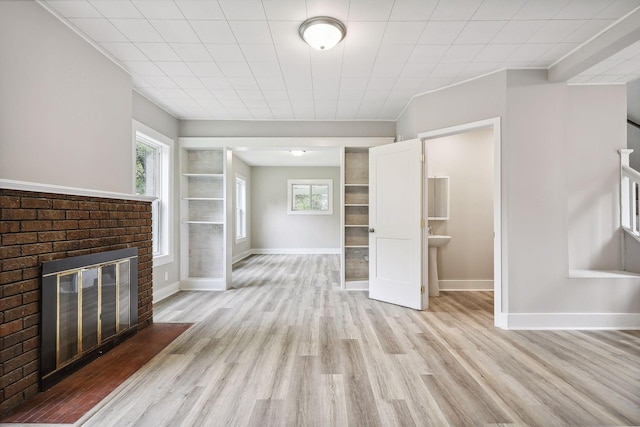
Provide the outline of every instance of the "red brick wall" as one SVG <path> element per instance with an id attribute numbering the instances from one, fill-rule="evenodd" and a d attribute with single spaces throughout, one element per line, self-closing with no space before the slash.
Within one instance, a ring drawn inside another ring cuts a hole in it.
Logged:
<path id="1" fill-rule="evenodd" d="M 19 191 L 0 189 L 0 415 L 7 412 L 38 392 L 39 362 L 40 282 L 41 264 L 45 261 L 131 247 L 138 247 L 139 262 L 138 291 L 138 328 L 142 329 L 152 323 L 152 249 L 151 204 L 147 202 Z"/>

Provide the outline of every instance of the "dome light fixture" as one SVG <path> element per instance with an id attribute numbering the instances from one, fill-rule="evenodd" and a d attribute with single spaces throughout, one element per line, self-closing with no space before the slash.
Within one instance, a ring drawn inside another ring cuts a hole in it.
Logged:
<path id="1" fill-rule="evenodd" d="M 293 156 L 298 157 L 302 156 L 305 152 L 305 150 L 290 150 L 290 152 Z"/>
<path id="2" fill-rule="evenodd" d="M 319 16 L 308 19 L 301 24 L 299 28 L 299 35 L 305 42 L 315 49 L 320 50 L 329 50 L 338 44 L 346 36 L 346 28 L 343 23 L 333 17 Z"/>

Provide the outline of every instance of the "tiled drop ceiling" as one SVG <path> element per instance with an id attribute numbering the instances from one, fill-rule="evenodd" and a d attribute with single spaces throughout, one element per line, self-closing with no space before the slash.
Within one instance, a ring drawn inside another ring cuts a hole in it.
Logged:
<path id="1" fill-rule="evenodd" d="M 319 120 L 395 120 L 413 96 L 504 68 L 546 68 L 565 55 L 640 5 L 639 0 L 218 0 L 40 0 L 42 4 L 86 37 L 131 73 L 135 89 L 180 119 Z M 347 26 L 347 37 L 331 51 L 314 51 L 298 37 L 298 26 L 308 17 L 327 15 L 341 20 Z M 638 76 L 640 50 L 634 46 L 575 78 L 576 83 L 595 81 L 628 81 Z"/>

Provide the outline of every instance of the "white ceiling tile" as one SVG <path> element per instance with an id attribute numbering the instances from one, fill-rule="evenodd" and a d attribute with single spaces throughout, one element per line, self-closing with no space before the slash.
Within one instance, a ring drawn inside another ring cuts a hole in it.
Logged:
<path id="1" fill-rule="evenodd" d="M 236 92 L 237 92 L 239 97 L 244 101 L 252 101 L 259 100 L 264 102 L 264 98 L 261 91 L 260 90 L 250 89 L 237 89 Z"/>
<path id="2" fill-rule="evenodd" d="M 530 0 L 520 9 L 512 19 L 519 20 L 539 20 L 550 19 L 566 6 L 569 0 L 536 0 L 532 1 Z"/>
<path id="3" fill-rule="evenodd" d="M 441 63 L 456 62 L 471 62 L 473 59 L 484 47 L 483 45 L 451 45 L 447 51 L 441 59 Z"/>
<path id="4" fill-rule="evenodd" d="M 221 77 L 223 76 L 222 72 L 214 61 L 208 61 L 206 62 L 186 62 L 186 64 L 194 74 L 199 77 Z"/>
<path id="5" fill-rule="evenodd" d="M 473 16 L 473 20 L 509 20 L 519 11 L 526 2 L 526 0 L 484 0 L 483 2 Z"/>
<path id="6" fill-rule="evenodd" d="M 392 0 L 350 0 L 349 19 L 350 22 L 357 21 L 388 21 L 394 1 Z"/>
<path id="7" fill-rule="evenodd" d="M 377 46 L 381 43 L 386 27 L 386 22 L 372 22 L 370 21 L 366 22 L 350 21 L 347 30 L 347 35 L 345 39 L 346 43 L 352 45 L 370 45 Z"/>
<path id="8" fill-rule="evenodd" d="M 139 75 L 143 77 L 152 76 L 164 76 L 165 74 L 156 64 L 150 61 L 123 61 L 123 65 L 134 73 Z"/>
<path id="9" fill-rule="evenodd" d="M 370 62 L 361 63 L 355 62 L 343 63 L 341 77 L 350 78 L 368 78 L 370 75 L 373 68 L 373 62 L 369 63 Z"/>
<path id="10" fill-rule="evenodd" d="M 218 66 L 226 77 L 253 77 L 250 67 L 244 62 L 217 62 Z"/>
<path id="11" fill-rule="evenodd" d="M 443 77 L 456 76 L 463 70 L 464 70 L 467 64 L 465 63 L 440 63 L 435 66 L 430 75 L 436 77 Z"/>
<path id="12" fill-rule="evenodd" d="M 279 63 L 276 60 L 271 62 L 262 62 L 248 63 L 255 78 L 281 78 L 282 74 Z"/>
<path id="13" fill-rule="evenodd" d="M 155 61 L 179 61 L 180 59 L 173 49 L 166 43 L 136 43 L 136 47 L 146 55 L 150 60 Z"/>
<path id="14" fill-rule="evenodd" d="M 391 12 L 390 19 L 392 21 L 427 21 L 433 12 L 438 1 L 436 0 L 399 0 L 394 2 L 393 8 Z"/>
<path id="15" fill-rule="evenodd" d="M 428 22 L 418 42 L 421 44 L 449 44 L 453 43 L 467 23 L 463 21 L 439 21 L 437 22 Z"/>
<path id="16" fill-rule="evenodd" d="M 299 91 L 303 91 L 308 88 L 312 87 L 312 82 L 311 77 L 307 78 L 299 76 L 293 76 L 289 77 L 285 77 L 285 83 L 288 90 Z"/>
<path id="17" fill-rule="evenodd" d="M 185 18 L 196 20 L 223 20 L 225 19 L 224 15 L 217 2 L 209 0 L 175 0 L 177 6 L 178 6 Z"/>
<path id="18" fill-rule="evenodd" d="M 163 42 L 164 40 L 157 31 L 153 28 L 149 22 L 143 19 L 112 19 L 111 23 L 127 37 L 131 42 Z"/>
<path id="19" fill-rule="evenodd" d="M 301 21 L 269 21 L 268 23 L 272 39 L 274 44 L 288 44 L 294 41 L 298 41 L 305 46 L 308 46 L 298 37 L 298 29 L 300 25 Z"/>
<path id="20" fill-rule="evenodd" d="M 212 61 L 212 58 L 205 46 L 199 43 L 170 43 L 170 45 L 183 61 L 203 62 Z"/>
<path id="21" fill-rule="evenodd" d="M 218 2 L 224 12 L 226 19 L 230 21 L 239 20 L 264 20 L 265 18 L 264 9 L 260 0 L 218 0 Z"/>
<path id="22" fill-rule="evenodd" d="M 278 91 L 282 90 L 282 91 L 286 90 L 286 85 L 282 77 L 276 78 L 256 77 L 256 81 L 259 87 L 264 91 Z"/>
<path id="23" fill-rule="evenodd" d="M 58 13 L 67 18 L 98 18 L 103 16 L 87 1 L 85 0 L 51 0 L 46 3 L 53 6 Z"/>
<path id="24" fill-rule="evenodd" d="M 610 5 L 598 14 L 595 18 L 598 19 L 617 19 L 625 15 L 630 12 L 634 9 L 639 5 L 637 0 L 614 0 Z"/>
<path id="25" fill-rule="evenodd" d="M 414 48 L 414 45 L 382 45 L 379 50 L 377 56 L 373 56 L 377 62 L 392 62 L 397 63 L 406 62 L 410 56 Z"/>
<path id="26" fill-rule="evenodd" d="M 98 10 L 103 17 L 111 19 L 112 18 L 143 18 L 143 16 L 137 8 L 128 0 L 124 0 L 115 2 L 110 0 L 90 0 L 93 7 Z"/>
<path id="27" fill-rule="evenodd" d="M 126 42 L 114 43 L 107 42 L 109 43 L 101 43 L 100 45 L 107 51 L 116 58 L 122 61 L 143 61 L 148 59 L 134 44 Z"/>
<path id="28" fill-rule="evenodd" d="M 398 79 L 393 89 L 394 91 L 399 90 L 407 90 L 414 91 L 418 89 L 425 78 L 416 78 L 412 79 L 406 78 Z"/>
<path id="29" fill-rule="evenodd" d="M 194 20 L 189 22 L 193 29 L 197 34 L 201 42 L 206 43 L 237 43 L 231 29 L 226 21 L 205 20 L 199 21 Z"/>
<path id="30" fill-rule="evenodd" d="M 350 0 L 307 0 L 306 2 L 308 17 L 321 16 L 330 16 L 342 21 L 345 25 L 349 15 L 349 8 Z"/>
<path id="31" fill-rule="evenodd" d="M 259 86 L 253 77 L 228 77 L 227 79 L 233 88 L 237 90 L 259 90 Z"/>
<path id="32" fill-rule="evenodd" d="M 613 0 L 571 0 L 568 4 L 555 15 L 554 14 L 553 19 L 593 19 L 596 15 L 604 10 L 612 4 Z"/>
<path id="33" fill-rule="evenodd" d="M 552 20 L 546 22 L 526 43 L 558 43 L 562 42 L 571 34 L 584 24 L 585 20 Z"/>
<path id="34" fill-rule="evenodd" d="M 342 43 L 329 50 L 323 50 L 309 49 L 310 58 L 311 62 L 319 62 L 339 64 L 343 61 L 344 51 L 345 44 Z"/>
<path id="35" fill-rule="evenodd" d="M 345 45 L 343 60 L 344 63 L 351 62 L 363 63 L 366 62 L 375 62 L 379 49 L 382 49 L 382 47 L 374 46 L 365 46 L 354 44 L 347 42 Z M 394 47 L 388 46 L 390 47 L 385 47 L 385 49 L 393 49 Z"/>
<path id="36" fill-rule="evenodd" d="M 470 19 L 482 3 L 482 0 L 447 0 L 439 2 L 431 17 L 431 21 L 466 21 Z"/>
<path id="37" fill-rule="evenodd" d="M 293 42 L 286 44 L 276 44 L 275 46 L 278 57 L 279 62 L 309 62 L 310 60 L 309 48 L 306 44 L 302 43 Z"/>
<path id="38" fill-rule="evenodd" d="M 373 77 L 380 77 L 397 78 L 400 74 L 404 66 L 404 63 L 375 63 L 371 75 Z"/>
<path id="39" fill-rule="evenodd" d="M 159 76 L 149 76 L 144 78 L 156 88 L 163 89 L 175 89 L 180 87 L 174 81 L 174 80 L 164 75 Z"/>
<path id="40" fill-rule="evenodd" d="M 486 45 L 483 49 L 474 59 L 475 62 L 503 62 L 520 46 L 515 44 L 506 44 L 504 45 Z"/>
<path id="41" fill-rule="evenodd" d="M 469 21 L 467 24 L 458 36 L 455 41 L 456 44 L 487 44 L 502 28 L 505 25 L 506 21 Z"/>
<path id="42" fill-rule="evenodd" d="M 184 16 L 173 0 L 132 0 L 137 9 L 140 10 L 147 19 L 184 19 Z"/>
<path id="43" fill-rule="evenodd" d="M 537 32 L 538 32 L 546 21 L 541 20 L 522 20 L 518 21 L 510 21 L 506 23 L 491 41 L 493 43 L 501 44 L 514 43 L 525 43 Z"/>
<path id="44" fill-rule="evenodd" d="M 313 92 L 310 90 L 288 90 L 289 97 L 291 101 L 299 104 L 308 105 L 304 103 L 307 102 L 312 106 L 313 96 Z"/>
<path id="45" fill-rule="evenodd" d="M 541 58 L 543 54 L 550 50 L 554 45 L 552 44 L 522 44 L 509 56 L 508 61 L 514 61 L 512 62 L 523 61 L 536 61 Z"/>
<path id="46" fill-rule="evenodd" d="M 580 27 L 566 38 L 565 37 L 564 42 L 572 42 L 581 43 L 587 41 L 595 35 L 599 33 L 614 22 L 611 20 L 590 20 Z"/>
<path id="47" fill-rule="evenodd" d="M 265 100 L 268 100 L 270 104 L 274 101 L 280 101 L 284 100 L 288 106 L 289 102 L 289 98 L 288 94 L 286 90 L 262 90 L 262 94 L 263 94 Z"/>
<path id="48" fill-rule="evenodd" d="M 426 79 L 421 86 L 420 91 L 424 92 L 445 87 L 449 85 L 454 81 L 455 81 L 455 77 L 431 77 Z"/>
<path id="49" fill-rule="evenodd" d="M 444 45 L 416 45 L 408 61 L 408 62 L 413 63 L 435 63 L 439 61 L 441 57 L 445 54 L 449 47 L 450 46 Z"/>
<path id="50" fill-rule="evenodd" d="M 201 41 L 186 20 L 151 20 L 150 22 L 157 31 L 158 31 L 165 41 L 169 42 L 184 43 L 198 43 Z"/>
<path id="51" fill-rule="evenodd" d="M 639 55 L 640 55 L 640 42 L 637 42 L 623 49 L 617 53 L 609 57 L 608 60 L 624 60 L 631 59 Z"/>
<path id="52" fill-rule="evenodd" d="M 219 91 L 224 90 L 233 90 L 226 78 L 222 77 L 200 77 L 201 82 L 208 88 L 213 91 L 214 95 L 219 98 Z"/>
<path id="53" fill-rule="evenodd" d="M 221 111 L 226 111 L 222 103 L 213 97 L 213 93 L 212 95 L 209 91 L 209 98 L 202 98 L 202 99 L 192 95 L 190 91 L 187 91 L 193 98 L 197 100 L 199 105 L 206 109 L 216 110 Z"/>
<path id="54" fill-rule="evenodd" d="M 152 88 L 153 86 L 147 79 L 140 76 L 134 75 L 132 75 L 132 83 L 134 88 Z"/>
<path id="55" fill-rule="evenodd" d="M 334 79 L 339 80 L 341 72 L 340 67 L 336 67 L 330 64 L 320 63 L 311 63 L 312 76 L 315 80 L 317 78 L 330 79 Z"/>
<path id="56" fill-rule="evenodd" d="M 285 21 L 295 21 L 302 22 L 307 19 L 307 9 L 305 0 L 263 0 L 262 2 L 266 16 L 268 20 Z"/>
<path id="57" fill-rule="evenodd" d="M 400 79 L 405 79 L 403 78 L 412 79 L 423 79 L 429 75 L 435 66 L 435 64 L 414 63 L 407 63 L 401 72 Z"/>
<path id="58" fill-rule="evenodd" d="M 277 62 L 277 56 L 273 45 L 269 43 L 270 44 L 245 44 L 239 45 L 242 51 L 247 62 Z"/>
<path id="59" fill-rule="evenodd" d="M 581 75 L 592 76 L 605 73 L 609 69 L 617 65 L 623 61 L 616 61 L 606 60 L 608 61 L 603 61 L 589 68 L 581 73 Z"/>
<path id="60" fill-rule="evenodd" d="M 87 35 L 88 37 L 97 42 L 125 42 L 129 40 L 114 26 L 107 19 L 97 18 L 73 18 L 69 20 L 75 26 Z"/>
<path id="61" fill-rule="evenodd" d="M 240 47 L 236 44 L 206 44 L 205 46 L 207 50 L 208 50 L 214 61 L 219 62 L 244 62 L 244 56 Z"/>
<path id="62" fill-rule="evenodd" d="M 388 22 L 382 41 L 382 45 L 400 45 L 407 44 L 411 45 L 416 44 L 422 33 L 425 26 L 425 22 Z"/>
<path id="63" fill-rule="evenodd" d="M 171 78 L 177 83 L 180 88 L 185 89 L 204 89 L 205 87 L 198 77 L 192 76 L 175 76 Z"/>
<path id="64" fill-rule="evenodd" d="M 625 61 L 618 64 L 607 70 L 606 69 L 606 74 L 611 75 L 616 75 L 621 76 L 631 74 L 637 74 L 640 69 L 640 60 L 633 61 L 629 60 L 630 61 Z"/>
<path id="65" fill-rule="evenodd" d="M 144 87 L 142 88 L 137 88 L 138 91 L 144 95 L 156 101 L 156 103 L 161 104 L 160 100 L 164 98 L 164 94 L 158 89 L 150 87 L 148 88 Z"/>
<path id="66" fill-rule="evenodd" d="M 464 70 L 459 74 L 469 76 L 477 76 L 486 74 L 494 71 L 500 67 L 500 63 L 496 62 L 486 63 L 488 62 L 474 62 L 467 65 Z"/>
<path id="67" fill-rule="evenodd" d="M 169 61 L 165 62 L 157 61 L 156 63 L 158 67 L 164 71 L 169 77 L 176 76 L 192 76 L 193 74 L 184 62 L 176 61 Z"/>
<path id="68" fill-rule="evenodd" d="M 357 95 L 362 96 L 367 87 L 369 79 L 367 78 L 345 78 L 343 77 L 340 82 L 340 95 L 344 94 L 346 96 L 353 96 Z"/>
<path id="69" fill-rule="evenodd" d="M 231 21 L 229 24 L 238 43 L 242 44 L 249 43 L 255 43 L 257 44 L 264 43 L 271 40 L 271 35 L 267 21 Z"/>
<path id="70" fill-rule="evenodd" d="M 374 96 L 377 92 L 388 91 L 394 87 L 397 80 L 396 78 L 380 77 L 371 77 L 369 80 L 369 84 L 367 90 L 365 94 L 365 98 L 369 98 L 370 96 Z"/>

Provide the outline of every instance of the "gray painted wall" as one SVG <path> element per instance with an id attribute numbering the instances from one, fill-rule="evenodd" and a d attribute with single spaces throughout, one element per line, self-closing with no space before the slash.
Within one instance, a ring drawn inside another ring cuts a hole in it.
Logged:
<path id="1" fill-rule="evenodd" d="M 471 281 L 484 280 L 493 280 L 493 187 L 494 174 L 493 167 L 493 131 L 489 129 L 481 129 L 470 132 L 434 139 L 427 142 L 428 175 L 449 176 L 450 190 L 450 219 L 445 221 L 428 221 L 436 234 L 450 235 L 453 239 L 444 247 L 440 248 L 438 273 L 441 280 Z"/>
<path id="2" fill-rule="evenodd" d="M 229 178 L 234 179 L 234 190 L 232 193 L 232 201 L 234 212 L 233 219 L 234 217 L 233 239 L 232 256 L 237 256 L 250 250 L 252 246 L 252 202 L 251 204 L 252 190 L 251 180 L 252 174 L 252 167 L 247 164 L 234 154 L 232 160 L 233 171 Z M 235 179 L 237 173 L 246 179 L 247 203 L 246 223 L 247 229 L 247 240 L 237 243 L 235 242 L 235 209 L 237 205 L 235 189 Z"/>
<path id="3" fill-rule="evenodd" d="M 588 233 L 593 248 L 573 259 L 588 260 L 590 264 L 581 268 L 600 268 L 610 263 L 616 256 L 606 253 L 606 248 L 619 246 L 620 232 L 612 232 L 619 226 L 619 211 L 614 176 L 619 171 L 617 150 L 626 146 L 624 113 L 626 94 L 624 86 L 570 86 L 547 83 L 545 71 L 504 71 L 416 98 L 399 119 L 397 132 L 407 138 L 422 132 L 498 116 L 502 118 L 502 143 L 503 243 L 506 255 L 502 273 L 507 285 L 503 289 L 503 311 L 511 313 L 637 313 L 640 309 L 640 297 L 637 279 L 621 279 L 612 284 L 610 279 L 569 279 L 569 252 L 578 246 L 573 240 L 579 233 Z M 581 223 L 569 223 L 569 218 L 579 210 L 581 215 L 592 220 L 592 228 L 585 230 Z M 583 168 L 585 164 L 595 160 L 598 166 Z M 588 186 L 584 184 L 585 174 L 590 174 Z M 580 133 L 579 127 L 589 130 Z"/>
<path id="4" fill-rule="evenodd" d="M 0 92 L 2 99 L 0 106 L 0 178 L 132 194 L 132 147 L 131 143 L 132 91 L 131 77 L 57 19 L 36 2 L 2 1 L 0 5 Z"/>
<path id="5" fill-rule="evenodd" d="M 316 137 L 394 137 L 396 125 L 393 121 L 277 121 L 246 121 L 180 120 L 180 137 Z"/>
<path id="6" fill-rule="evenodd" d="M 252 249 L 295 249 L 340 248 L 340 192 L 339 188 L 340 180 L 340 168 L 334 167 L 253 167 L 251 177 L 251 205 Z M 333 215 L 287 215 L 287 179 L 333 179 L 333 187 L 334 211 Z"/>

